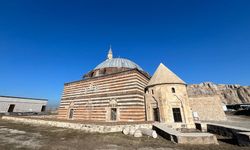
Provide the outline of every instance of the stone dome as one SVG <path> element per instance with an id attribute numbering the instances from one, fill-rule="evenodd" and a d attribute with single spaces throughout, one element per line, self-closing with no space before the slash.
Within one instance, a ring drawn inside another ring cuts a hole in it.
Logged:
<path id="1" fill-rule="evenodd" d="M 118 68 L 130 68 L 132 69 L 137 68 L 139 70 L 143 71 L 143 69 L 138 65 L 132 61 L 124 58 L 110 58 L 112 59 L 108 59 L 104 61 L 97 66 L 96 66 L 94 70 L 98 69 L 107 68 L 115 67 Z"/>

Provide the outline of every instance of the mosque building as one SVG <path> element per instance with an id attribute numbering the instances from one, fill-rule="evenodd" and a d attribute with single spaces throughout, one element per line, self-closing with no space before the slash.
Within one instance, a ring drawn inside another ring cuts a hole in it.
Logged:
<path id="1" fill-rule="evenodd" d="M 145 108 L 144 93 L 144 89 L 148 83 L 150 76 L 139 66 L 135 63 L 127 59 L 121 58 L 113 58 L 112 50 L 110 49 L 106 60 L 100 64 L 94 69 L 83 76 L 83 79 L 78 81 L 67 83 L 64 85 L 64 89 L 59 110 L 59 114 L 58 117 L 61 118 L 88 120 L 95 121 L 146 121 Z"/>
<path id="2" fill-rule="evenodd" d="M 129 122 L 152 121 L 156 121 L 170 124 L 175 127 L 186 128 L 194 128 L 194 117 L 193 113 L 198 114 L 194 111 L 203 111 L 199 108 L 203 102 L 207 102 L 205 98 L 192 98 L 192 104 L 190 101 L 187 91 L 187 84 L 174 73 L 161 63 L 152 77 L 138 65 L 132 61 L 124 58 L 113 58 L 112 50 L 110 47 L 107 57 L 107 59 L 98 65 L 92 70 L 84 75 L 82 80 L 70 82 L 64 84 L 64 90 L 62 95 L 61 102 L 58 112 L 58 119 L 82 120 L 108 122 Z M 221 118 L 216 117 L 218 120 L 226 118 L 222 108 L 220 109 L 215 114 L 221 114 Z M 214 105 L 207 104 L 207 109 L 213 108 L 215 103 L 210 103 Z M 199 107 L 197 107 L 193 101 L 199 101 Z M 221 104 L 217 98 L 218 102 L 217 104 Z"/>

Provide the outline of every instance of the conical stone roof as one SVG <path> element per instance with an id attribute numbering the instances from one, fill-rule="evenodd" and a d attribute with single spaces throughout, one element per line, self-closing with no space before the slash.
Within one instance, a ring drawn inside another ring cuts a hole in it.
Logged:
<path id="1" fill-rule="evenodd" d="M 161 63 L 158 67 L 154 74 L 150 80 L 147 86 L 151 86 L 159 84 L 187 84 L 174 73 L 163 64 Z"/>

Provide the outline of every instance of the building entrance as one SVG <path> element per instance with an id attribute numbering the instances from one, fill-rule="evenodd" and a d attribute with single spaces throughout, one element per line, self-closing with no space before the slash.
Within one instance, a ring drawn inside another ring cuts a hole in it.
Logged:
<path id="1" fill-rule="evenodd" d="M 154 121 L 160 121 L 159 112 L 159 108 L 153 108 L 153 111 Z"/>
<path id="2" fill-rule="evenodd" d="M 45 112 L 46 108 L 46 106 L 44 104 L 41 109 L 41 112 Z"/>
<path id="3" fill-rule="evenodd" d="M 173 112 L 174 120 L 176 122 L 182 122 L 182 118 L 180 108 L 172 108 Z"/>

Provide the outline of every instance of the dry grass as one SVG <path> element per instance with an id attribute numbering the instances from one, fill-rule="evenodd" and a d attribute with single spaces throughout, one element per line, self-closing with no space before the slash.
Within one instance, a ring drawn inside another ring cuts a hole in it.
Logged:
<path id="1" fill-rule="evenodd" d="M 245 150 L 250 149 L 249 147 L 239 147 L 235 145 L 228 144 L 224 142 L 220 142 L 220 145 L 205 145 L 201 146 L 197 145 L 180 145 L 174 144 L 162 138 L 155 139 L 147 137 L 139 138 L 135 138 L 131 136 L 126 136 L 121 133 L 97 134 L 90 133 L 86 133 L 82 131 L 50 127 L 38 126 L 33 126 L 10 122 L 8 121 L 0 120 L 0 149 L 3 150 L 29 149 L 54 150 L 75 150 L 110 149 L 124 150 L 131 149 L 150 150 L 156 149 L 161 150 L 182 149 L 191 150 L 195 149 L 204 150 L 216 150 L 214 149 L 223 150 Z"/>

